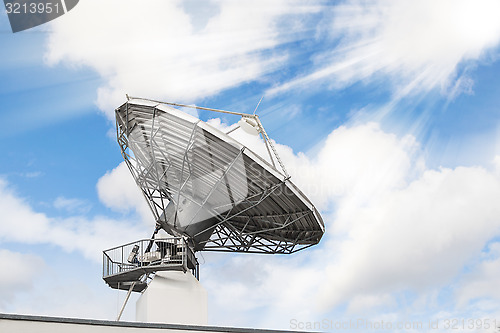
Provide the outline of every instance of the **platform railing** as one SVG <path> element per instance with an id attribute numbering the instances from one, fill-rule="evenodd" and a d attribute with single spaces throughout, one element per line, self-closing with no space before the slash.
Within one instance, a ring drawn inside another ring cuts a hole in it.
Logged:
<path id="1" fill-rule="evenodd" d="M 198 279 L 198 265 L 193 252 L 186 243 L 185 239 L 178 237 L 170 237 L 172 238 L 144 239 L 122 245 L 103 251 L 103 279 L 113 275 L 122 274 L 141 268 L 149 272 L 172 269 L 178 270 L 181 269 L 185 271 L 190 270 Z"/>

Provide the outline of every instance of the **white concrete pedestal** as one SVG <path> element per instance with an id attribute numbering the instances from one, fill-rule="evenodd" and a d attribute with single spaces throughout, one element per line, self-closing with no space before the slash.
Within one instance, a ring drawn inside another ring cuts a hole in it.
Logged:
<path id="1" fill-rule="evenodd" d="M 190 325 L 207 325 L 207 292 L 200 283 L 189 271 L 185 273 L 181 271 L 164 271 L 157 273 L 148 287 L 138 300 L 136 304 L 136 320 L 140 322 L 155 323 L 183 324 Z"/>

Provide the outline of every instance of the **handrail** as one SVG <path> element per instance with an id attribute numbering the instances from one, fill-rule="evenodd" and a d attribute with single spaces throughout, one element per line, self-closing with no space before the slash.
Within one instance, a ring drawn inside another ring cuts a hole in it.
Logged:
<path id="1" fill-rule="evenodd" d="M 102 252 L 106 252 L 127 246 L 140 242 L 145 241 L 155 240 L 159 240 L 178 239 L 183 239 L 179 237 L 169 237 L 167 238 L 156 238 L 150 239 L 152 238 L 147 238 L 141 239 L 134 241 L 118 246 L 105 250 Z"/>
<path id="2" fill-rule="evenodd" d="M 197 276 L 198 264 L 194 255 L 194 251 L 189 247 L 187 241 L 181 237 L 169 237 L 167 238 L 161 238 L 143 239 L 132 242 L 103 251 L 103 278 L 111 285 L 108 280 L 116 278 L 122 281 L 135 281 L 139 278 L 137 272 L 153 273 L 162 270 L 181 270 L 185 271 L 190 270 Z M 152 247 L 148 250 L 148 244 Z"/>

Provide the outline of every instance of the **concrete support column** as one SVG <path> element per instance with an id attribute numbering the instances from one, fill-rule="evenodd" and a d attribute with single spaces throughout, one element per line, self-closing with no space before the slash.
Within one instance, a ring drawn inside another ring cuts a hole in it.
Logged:
<path id="1" fill-rule="evenodd" d="M 196 278 L 189 271 L 185 273 L 182 271 L 163 271 L 157 273 L 147 288 L 137 301 L 136 306 L 136 320 L 140 322 L 194 325 L 207 325 L 207 307 L 207 292 Z"/>

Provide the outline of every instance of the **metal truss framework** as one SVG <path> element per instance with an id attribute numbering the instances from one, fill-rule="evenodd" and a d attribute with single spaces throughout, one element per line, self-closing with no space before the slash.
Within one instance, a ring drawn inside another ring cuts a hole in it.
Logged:
<path id="1" fill-rule="evenodd" d="M 324 232 L 324 226 L 318 211 L 291 182 L 282 162 L 258 119 L 260 133 L 266 143 L 270 145 L 280 165 L 282 173 L 241 144 L 228 144 L 219 139 L 220 134 L 213 131 L 202 121 L 179 117 L 176 110 L 158 102 L 146 103 L 132 99 L 116 110 L 117 139 L 122 155 L 136 182 L 145 196 L 157 223 L 174 236 L 187 236 L 193 241 L 195 250 L 265 253 L 292 253 L 318 243 Z M 183 204 L 194 208 L 188 224 L 182 228 L 176 220 Z M 208 213 L 211 222 L 193 231 L 190 227 L 202 213 Z M 176 209 L 168 216 L 169 203 Z M 252 115 L 234 113 L 245 117 Z M 225 195 L 229 200 L 221 200 Z"/>

